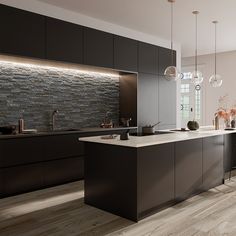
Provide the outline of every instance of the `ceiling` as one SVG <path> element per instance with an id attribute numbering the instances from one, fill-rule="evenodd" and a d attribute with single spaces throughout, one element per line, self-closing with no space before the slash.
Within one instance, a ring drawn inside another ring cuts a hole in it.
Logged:
<path id="1" fill-rule="evenodd" d="M 195 19 L 192 13 L 193 9 L 200 11 L 199 20 L 199 54 L 208 54 L 214 52 L 214 26 L 211 22 L 214 20 L 219 20 L 218 29 L 218 51 L 227 51 L 236 50 L 236 32 L 235 28 L 236 16 L 236 0 L 176 0 L 174 7 L 174 40 L 182 45 L 182 57 L 191 56 L 194 54 L 194 33 Z M 37 0 L 39 1 L 77 12 L 82 14 L 102 20 L 138 31 L 170 40 L 170 4 L 165 0 L 65 0 Z"/>

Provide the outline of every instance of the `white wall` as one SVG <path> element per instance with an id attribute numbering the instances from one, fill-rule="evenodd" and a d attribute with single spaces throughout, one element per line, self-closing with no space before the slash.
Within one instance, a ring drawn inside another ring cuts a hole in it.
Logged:
<path id="1" fill-rule="evenodd" d="M 75 12 L 64 9 L 35 0 L 0 0 L 0 3 L 11 6 L 26 10 L 40 14 L 52 17 L 74 23 L 93 28 L 118 35 L 131 38 L 137 40 L 168 48 L 170 47 L 170 41 L 162 38 L 147 34 L 114 24 L 97 19 Z M 174 48 L 177 52 L 177 66 L 180 70 L 181 66 L 181 48 L 180 44 L 175 43 Z M 179 109 L 177 109 L 177 124 L 179 127 L 180 121 Z M 176 105 L 179 104 L 180 97 L 178 92 L 177 92 L 176 103 Z M 178 91 L 179 84 L 177 82 L 177 91 Z"/>
<path id="2" fill-rule="evenodd" d="M 209 78 L 214 72 L 214 54 L 199 56 L 198 61 L 202 69 L 201 69 L 204 76 L 204 81 L 202 85 L 203 97 L 203 125 L 211 125 L 213 117 L 215 112 L 218 107 L 218 103 L 219 97 L 228 94 L 229 100 L 228 105 L 229 107 L 236 103 L 236 75 L 234 71 L 236 68 L 236 51 L 230 51 L 232 52 L 218 53 L 217 56 L 217 73 L 221 75 L 223 80 L 223 85 L 219 88 L 212 88 L 209 83 Z M 188 58 L 182 58 L 182 68 L 194 65 L 194 57 L 190 57 Z"/>

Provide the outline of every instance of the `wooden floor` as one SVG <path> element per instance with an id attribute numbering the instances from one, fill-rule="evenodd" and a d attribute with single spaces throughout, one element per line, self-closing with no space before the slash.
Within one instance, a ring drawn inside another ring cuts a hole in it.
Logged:
<path id="1" fill-rule="evenodd" d="M 218 235 L 227 235 L 236 236 L 236 177 L 229 181 L 224 184 L 207 192 L 194 197 L 173 207 L 167 209 L 141 221 L 138 224 L 92 207 L 88 206 L 83 203 L 83 182 L 78 182 L 21 195 L 0 200 L 0 235 L 3 236 L 69 236 L 80 235 L 84 236 L 95 235 L 118 235 L 147 236 L 156 235 L 165 236 L 170 235 L 175 236 L 179 235 L 183 236 Z"/>

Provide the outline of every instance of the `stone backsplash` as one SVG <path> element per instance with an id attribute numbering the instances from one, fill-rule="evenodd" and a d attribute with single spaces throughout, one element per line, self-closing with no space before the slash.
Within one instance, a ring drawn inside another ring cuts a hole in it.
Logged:
<path id="1" fill-rule="evenodd" d="M 18 63 L 4 62 L 0 62 L 0 125 L 17 124 L 19 118 L 24 117 L 26 128 L 35 128 L 38 130 L 50 130 L 51 124 L 51 115 L 54 109 L 60 111 L 55 117 L 55 129 L 70 129 L 84 127 L 98 127 L 104 118 L 106 112 L 109 112 L 109 117 L 116 123 L 118 123 L 119 117 L 119 80 L 118 76 L 111 75 L 103 73 L 85 72 L 73 69 L 69 69 L 49 67 L 34 65 L 26 65 Z"/>

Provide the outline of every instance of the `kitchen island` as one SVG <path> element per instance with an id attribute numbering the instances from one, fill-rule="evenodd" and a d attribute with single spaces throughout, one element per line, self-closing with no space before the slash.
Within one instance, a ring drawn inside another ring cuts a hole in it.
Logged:
<path id="1" fill-rule="evenodd" d="M 79 140 L 85 142 L 85 203 L 135 221 L 138 221 L 160 210 L 221 184 L 224 182 L 224 172 L 230 169 L 232 163 L 235 159 L 236 131 L 215 130 L 211 127 L 205 127 L 198 131 L 172 132 L 167 134 L 155 135 L 140 137 L 130 136 L 128 141 L 122 141 L 118 138 L 110 140 L 102 139 L 99 137 L 92 137 L 82 138 Z"/>

